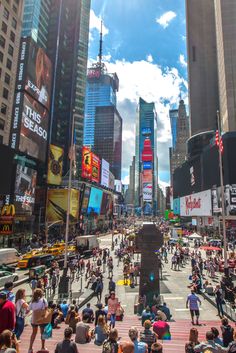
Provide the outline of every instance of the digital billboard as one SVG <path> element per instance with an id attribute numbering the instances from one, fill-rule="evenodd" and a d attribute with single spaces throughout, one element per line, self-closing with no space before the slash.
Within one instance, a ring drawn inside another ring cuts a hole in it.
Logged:
<path id="1" fill-rule="evenodd" d="M 18 92 L 15 97 L 15 102 L 13 112 L 13 117 L 11 135 L 10 144 L 13 149 L 19 150 L 24 153 L 30 156 L 40 160 L 44 162 L 45 161 L 47 145 L 48 134 L 49 114 L 47 110 L 30 96 L 25 93 Z"/>
<path id="2" fill-rule="evenodd" d="M 82 151 L 82 177 L 87 179 L 91 180 L 92 170 L 92 155 L 91 150 L 87 147 L 83 146 Z"/>
<path id="3" fill-rule="evenodd" d="M 36 171 L 28 167 L 18 164 L 17 163 L 16 172 L 15 189 L 14 196 L 14 200 L 15 210 L 17 215 L 24 214 L 31 215 L 33 211 L 35 202 L 35 192 L 37 175 Z"/>
<path id="4" fill-rule="evenodd" d="M 152 168 L 152 162 L 143 162 L 143 170 L 153 169 Z"/>
<path id="5" fill-rule="evenodd" d="M 152 133 L 152 132 L 151 128 L 147 127 L 146 128 L 142 128 L 142 135 L 146 136 L 147 135 L 151 135 Z"/>
<path id="6" fill-rule="evenodd" d="M 96 155 L 93 153 L 91 153 L 92 167 L 91 181 L 98 183 L 100 182 L 100 158 Z"/>
<path id="7" fill-rule="evenodd" d="M 47 222 L 52 223 L 52 222 L 61 221 L 64 223 L 66 222 L 67 212 L 68 195 L 69 191 L 68 189 L 48 189 L 47 202 L 46 216 Z M 70 222 L 75 222 L 78 220 L 79 198 L 79 191 L 74 189 L 71 189 L 70 200 Z"/>
<path id="8" fill-rule="evenodd" d="M 101 206 L 103 191 L 99 189 L 92 187 L 91 190 L 88 207 L 87 212 L 87 214 L 91 214 L 98 215 L 100 214 Z"/>
<path id="9" fill-rule="evenodd" d="M 114 190 L 115 186 L 115 177 L 114 176 L 111 172 L 110 170 L 109 173 L 109 188 L 113 190 Z"/>
<path id="10" fill-rule="evenodd" d="M 144 170 L 142 173 L 142 179 L 143 183 L 152 183 L 152 170 Z"/>
<path id="11" fill-rule="evenodd" d="M 56 185 L 60 185 L 62 180 L 63 158 L 63 154 L 64 152 L 62 148 L 51 144 L 49 147 L 48 169 L 47 178 L 47 183 L 50 184 Z"/>
<path id="12" fill-rule="evenodd" d="M 23 37 L 21 40 L 19 56 L 18 71 L 16 86 L 17 91 L 25 91 L 31 95 L 35 100 L 39 102 L 49 110 L 50 108 L 50 101 L 52 78 L 52 67 L 51 62 L 44 50 L 40 47 L 29 37 L 25 38 Z"/>
<path id="13" fill-rule="evenodd" d="M 107 215 L 108 217 L 111 213 L 112 215 L 112 196 L 109 194 L 105 192 L 103 192 L 103 194 L 101 208 L 100 214 L 103 215 Z"/>
<path id="14" fill-rule="evenodd" d="M 109 186 L 109 164 L 106 160 L 102 159 L 101 176 L 101 185 L 102 185 L 108 188 Z"/>
<path id="15" fill-rule="evenodd" d="M 143 183 L 143 200 L 146 201 L 152 201 L 152 183 Z"/>
<path id="16" fill-rule="evenodd" d="M 81 212 L 82 215 L 86 215 L 87 213 L 87 211 L 89 200 L 91 188 L 87 186 L 86 185 L 84 192 L 82 203 Z"/>
<path id="17" fill-rule="evenodd" d="M 193 194 L 183 197 L 180 198 L 180 215 L 183 216 L 187 217 L 187 216 L 191 217 L 196 216 L 212 216 L 212 205 L 211 194 L 211 190 L 207 190 L 205 191 Z"/>

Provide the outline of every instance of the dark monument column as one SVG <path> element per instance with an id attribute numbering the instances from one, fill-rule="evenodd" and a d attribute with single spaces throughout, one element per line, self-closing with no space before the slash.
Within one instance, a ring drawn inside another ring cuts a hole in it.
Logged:
<path id="1" fill-rule="evenodd" d="M 139 232 L 136 239 L 137 248 L 141 250 L 141 265 L 140 278 L 139 295 L 145 294 L 147 299 L 147 304 L 152 305 L 154 293 L 158 297 L 160 294 L 160 262 L 158 259 L 158 255 L 154 253 L 159 250 L 163 244 L 163 236 L 159 230 L 154 223 L 144 223 L 143 226 Z"/>

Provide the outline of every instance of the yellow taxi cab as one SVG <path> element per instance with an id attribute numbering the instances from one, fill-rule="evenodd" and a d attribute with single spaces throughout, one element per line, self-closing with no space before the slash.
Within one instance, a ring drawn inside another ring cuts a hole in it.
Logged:
<path id="1" fill-rule="evenodd" d="M 68 248 L 68 252 L 76 252 L 76 246 L 74 245 L 69 245 Z"/>
<path id="2" fill-rule="evenodd" d="M 64 251 L 64 248 L 60 247 L 50 247 L 52 248 L 48 248 L 46 252 L 48 254 L 52 255 L 56 257 L 62 255 Z"/>

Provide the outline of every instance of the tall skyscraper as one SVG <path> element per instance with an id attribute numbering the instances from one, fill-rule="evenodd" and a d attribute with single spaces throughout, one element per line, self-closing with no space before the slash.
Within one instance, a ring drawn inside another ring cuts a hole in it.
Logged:
<path id="1" fill-rule="evenodd" d="M 20 42 L 20 38 L 22 26 L 22 13 L 23 1 L 10 1 L 4 0 L 0 2 L 0 144 L 8 145 L 11 125 L 14 94 L 17 65 Z"/>
<path id="2" fill-rule="evenodd" d="M 30 37 L 36 42 L 38 46 L 43 48 L 46 50 L 47 46 L 48 32 L 49 19 L 50 13 L 50 8 L 51 0 L 24 0 L 23 22 L 22 31 L 22 37 Z"/>
<path id="3" fill-rule="evenodd" d="M 214 0 L 186 0 L 187 37 L 188 59 L 189 94 L 191 131 L 191 136 L 204 131 L 216 130 L 216 112 L 219 108 L 218 82 L 217 77 L 217 64 L 216 41 L 215 15 L 214 10 Z"/>
<path id="4" fill-rule="evenodd" d="M 186 143 L 190 135 L 189 130 L 189 119 L 186 112 L 186 108 L 183 100 L 181 98 L 177 112 L 178 113 L 177 117 L 176 124 L 171 124 L 171 130 L 173 126 L 172 135 L 174 138 L 172 143 L 172 147 L 170 149 L 170 167 L 171 185 L 173 185 L 173 176 L 174 170 L 178 167 L 182 165 L 185 160 L 187 152 L 187 147 Z M 173 123 L 173 111 L 170 111 L 170 119 Z"/>
<path id="5" fill-rule="evenodd" d="M 103 42 L 102 35 L 102 27 L 101 30 L 100 36 L 99 57 L 99 61 L 92 66 L 88 71 L 87 78 L 85 109 L 84 136 L 83 141 L 84 145 L 90 147 L 91 149 L 94 147 L 95 127 L 95 121 L 96 107 L 116 107 L 117 99 L 116 94 L 119 89 L 119 80 L 116 73 L 111 74 L 107 72 L 106 66 L 102 61 L 102 46 Z"/>
<path id="6" fill-rule="evenodd" d="M 64 171 L 68 172 L 68 152 L 71 141 L 71 128 L 73 117 L 75 124 L 75 139 L 77 160 L 80 161 L 81 149 L 83 142 L 84 110 L 84 104 L 86 84 L 87 57 L 88 53 L 89 20 L 90 10 L 90 0 L 51 0 L 51 6 L 49 27 L 48 48 L 48 53 L 53 63 L 54 71 L 54 79 L 51 110 L 51 142 L 64 148 Z M 77 166 L 82 164 L 79 162 Z"/>
<path id="7" fill-rule="evenodd" d="M 235 61 L 236 53 L 236 44 L 235 40 L 236 36 L 236 2 L 233 0 L 229 0 L 225 1 L 215 0 L 216 35 L 217 45 L 218 73 L 219 93 L 221 120 L 222 128 L 223 132 L 234 131 L 236 130 L 236 59 Z"/>
<path id="8" fill-rule="evenodd" d="M 100 158 L 104 158 L 110 165 L 110 170 L 115 177 L 115 179 L 121 180 L 121 170 L 122 148 L 122 119 L 115 106 L 111 106 L 97 106 L 95 114 L 94 139 L 94 146 L 93 150 Z"/>
<path id="9" fill-rule="evenodd" d="M 140 97 L 139 102 L 136 123 L 135 152 L 135 207 L 144 207 L 145 204 L 150 205 L 150 209 L 155 215 L 157 211 L 157 188 L 158 182 L 157 149 L 157 116 L 154 103 L 148 103 Z"/>
<path id="10" fill-rule="evenodd" d="M 128 204 L 131 205 L 132 207 L 134 206 L 134 202 L 135 196 L 134 198 L 135 184 L 135 156 L 133 156 L 132 163 L 129 168 L 129 182 L 128 189 L 126 195 L 125 201 L 128 206 Z"/>
<path id="11" fill-rule="evenodd" d="M 172 140 L 172 144 L 173 148 L 175 148 L 177 137 L 177 129 L 178 113 L 179 113 L 178 109 L 173 109 L 175 110 L 170 110 L 169 113 L 170 122 L 171 128 Z"/>

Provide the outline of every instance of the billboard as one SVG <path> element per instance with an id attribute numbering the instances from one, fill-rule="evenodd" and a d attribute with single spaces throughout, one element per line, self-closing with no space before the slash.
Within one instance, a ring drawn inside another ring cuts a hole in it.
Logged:
<path id="1" fill-rule="evenodd" d="M 148 183 L 146 182 L 151 183 L 152 183 L 152 170 L 144 170 L 142 174 L 142 179 L 143 183 Z"/>
<path id="2" fill-rule="evenodd" d="M 81 212 L 82 215 L 86 215 L 87 214 L 87 210 L 90 196 L 90 192 L 91 190 L 89 186 L 86 186 L 84 192 L 82 203 Z"/>
<path id="3" fill-rule="evenodd" d="M 63 152 L 64 154 L 63 148 L 56 146 L 51 144 L 49 147 L 48 170 L 47 177 L 47 183 L 50 184 L 56 185 L 60 185 L 62 180 L 63 160 Z"/>
<path id="4" fill-rule="evenodd" d="M 151 128 L 145 127 L 147 128 L 142 128 L 141 132 L 142 130 L 142 135 L 145 136 L 153 134 L 152 133 L 152 132 Z"/>
<path id="5" fill-rule="evenodd" d="M 17 163 L 16 171 L 15 190 L 14 195 L 14 199 L 15 211 L 17 215 L 24 214 L 31 215 L 33 211 L 35 202 L 35 192 L 37 175 L 36 171 L 28 167 L 18 164 Z"/>
<path id="6" fill-rule="evenodd" d="M 110 165 L 109 164 L 106 160 L 102 159 L 101 176 L 101 185 L 102 185 L 108 188 L 109 186 L 109 169 Z"/>
<path id="7" fill-rule="evenodd" d="M 67 189 L 48 189 L 47 202 L 46 216 L 47 222 L 52 223 L 57 221 L 61 221 L 64 223 L 66 222 L 67 210 L 68 196 L 69 190 Z M 71 189 L 70 202 L 70 222 L 76 222 L 78 218 L 79 200 L 79 191 L 74 189 Z"/>
<path id="8" fill-rule="evenodd" d="M 231 184 L 233 185 L 226 185 L 224 186 L 225 206 L 225 211 L 227 216 L 236 215 L 236 184 Z M 213 214 L 223 213 L 222 212 L 221 187 L 214 187 L 212 190 L 212 200 Z"/>
<path id="9" fill-rule="evenodd" d="M 47 110 L 30 96 L 24 93 L 18 92 L 15 97 L 15 101 L 14 105 L 10 143 L 11 148 L 18 149 L 22 152 L 30 156 L 45 162 L 48 134 L 49 114 Z"/>
<path id="10" fill-rule="evenodd" d="M 152 162 L 143 162 L 143 170 L 153 169 L 152 168 Z"/>
<path id="11" fill-rule="evenodd" d="M 105 192 L 103 192 L 103 194 L 100 213 L 102 215 L 111 216 L 113 212 L 113 208 L 112 195 Z"/>
<path id="12" fill-rule="evenodd" d="M 122 184 L 121 180 L 119 180 L 115 179 L 115 190 L 120 193 L 122 192 Z"/>
<path id="13" fill-rule="evenodd" d="M 50 101 L 52 78 L 52 65 L 50 60 L 43 49 L 37 46 L 37 44 L 30 37 L 24 38 L 24 36 L 21 40 L 19 56 L 18 69 L 18 74 L 16 80 L 16 91 L 25 91 L 31 95 L 35 100 L 39 102 L 45 107 L 49 110 L 50 108 Z"/>
<path id="14" fill-rule="evenodd" d="M 180 215 L 180 198 L 177 198 L 173 200 L 173 211 L 174 215 Z"/>
<path id="15" fill-rule="evenodd" d="M 144 144 L 142 152 L 142 162 L 152 162 L 153 160 L 153 152 L 150 138 L 146 138 L 144 141 Z"/>
<path id="16" fill-rule="evenodd" d="M 92 187 L 91 190 L 88 207 L 87 212 L 87 214 L 99 215 L 100 214 L 101 206 L 103 191 L 100 189 L 99 189 Z"/>
<path id="17" fill-rule="evenodd" d="M 82 177 L 87 179 L 91 180 L 92 170 L 92 155 L 91 151 L 88 147 L 84 146 L 83 145 L 82 152 Z"/>
<path id="18" fill-rule="evenodd" d="M 143 183 L 143 201 L 152 201 L 152 183 Z"/>
<path id="19" fill-rule="evenodd" d="M 109 173 L 109 188 L 113 190 L 114 190 L 115 186 L 115 177 L 114 176 L 111 172 L 110 170 Z"/>
<path id="20" fill-rule="evenodd" d="M 100 158 L 96 155 L 93 153 L 91 153 L 92 168 L 91 181 L 98 183 L 100 182 Z"/>
<path id="21" fill-rule="evenodd" d="M 180 215 L 183 216 L 187 216 L 191 217 L 196 216 L 212 216 L 212 209 L 211 194 L 211 190 L 207 190 L 202 192 L 201 192 L 183 197 L 180 198 Z"/>

